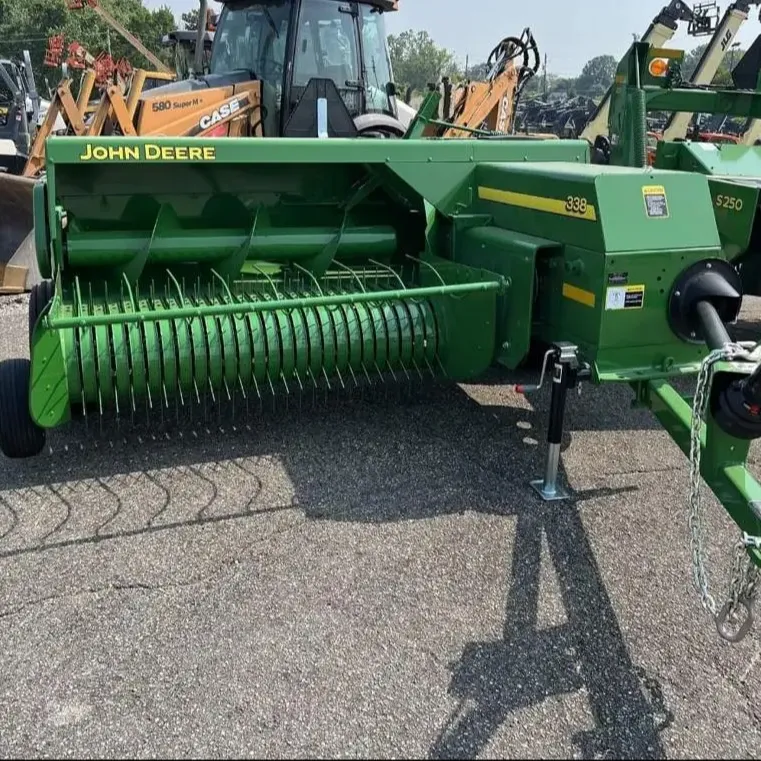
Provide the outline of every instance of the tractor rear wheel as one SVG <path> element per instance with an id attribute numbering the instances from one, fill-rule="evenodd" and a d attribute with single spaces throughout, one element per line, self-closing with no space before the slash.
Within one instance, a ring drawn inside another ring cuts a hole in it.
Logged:
<path id="1" fill-rule="evenodd" d="M 44 449 L 46 438 L 45 430 L 37 425 L 32 419 L 29 411 L 30 365 L 29 359 L 12 359 L 0 362 L 0 436 L 0 449 L 6 457 L 16 459 L 34 457 Z"/>

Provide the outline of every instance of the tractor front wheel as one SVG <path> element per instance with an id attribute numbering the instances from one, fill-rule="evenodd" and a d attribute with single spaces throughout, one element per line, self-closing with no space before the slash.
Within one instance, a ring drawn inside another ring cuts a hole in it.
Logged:
<path id="1" fill-rule="evenodd" d="M 34 457 L 42 452 L 46 439 L 45 430 L 37 425 L 31 418 L 28 399 L 30 384 L 30 374 L 31 364 L 28 359 L 12 359 L 0 362 L 0 449 L 6 457 L 16 459 Z"/>

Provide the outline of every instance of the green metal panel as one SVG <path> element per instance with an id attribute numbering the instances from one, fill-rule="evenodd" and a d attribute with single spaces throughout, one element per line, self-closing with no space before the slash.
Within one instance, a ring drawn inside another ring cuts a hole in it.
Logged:
<path id="1" fill-rule="evenodd" d="M 761 147 L 729 144 L 716 145 L 712 143 L 684 141 L 686 142 L 661 142 L 656 150 L 656 160 L 660 166 L 667 161 L 673 161 L 673 168 L 685 171 L 699 171 L 705 174 L 723 177 L 761 179 Z"/>
<path id="2" fill-rule="evenodd" d="M 698 218 L 693 214 L 697 204 L 711 204 L 707 178 L 662 170 L 634 170 L 630 168 L 595 165 L 579 165 L 557 162 L 549 166 L 533 163 L 510 165 L 485 164 L 478 167 L 476 179 L 479 190 L 479 211 L 493 215 L 500 225 L 526 234 L 549 238 L 601 252 L 629 251 L 638 248 L 669 250 L 718 245 L 719 239 L 712 217 Z M 647 200 L 649 195 L 665 197 L 665 214 L 656 216 L 652 208 L 649 214 Z"/>
<path id="3" fill-rule="evenodd" d="M 457 233 L 455 237 L 454 257 L 456 261 L 496 273 L 508 280 L 510 288 L 498 298 L 496 316 L 496 334 L 493 339 L 497 355 L 492 359 L 510 369 L 516 368 L 527 356 L 531 343 L 533 323 L 533 306 L 537 290 L 536 273 L 537 259 L 560 256 L 562 248 L 557 242 L 511 232 L 492 226 L 479 225 Z"/>
<path id="4" fill-rule="evenodd" d="M 759 206 L 759 193 L 761 189 L 761 147 L 750 147 L 735 145 L 715 145 L 708 143 L 668 142 L 659 144 L 655 161 L 656 166 L 687 172 L 695 172 L 707 175 L 711 194 L 714 214 L 725 257 L 740 266 L 745 291 L 749 294 L 761 295 L 761 258 L 758 251 L 751 248 Z"/>
<path id="5" fill-rule="evenodd" d="M 429 163 L 540 160 L 588 161 L 589 147 L 587 141 L 545 141 L 475 140 L 452 139 L 438 140 L 411 139 L 402 141 L 337 139 L 325 140 L 281 138 L 246 138 L 226 139 L 196 138 L 50 137 L 46 145 L 47 162 L 54 164 L 108 164 L 149 164 L 170 165 L 188 164 L 197 168 L 215 163 L 250 164 L 375 164 L 411 162 L 424 165 Z"/>
<path id="6" fill-rule="evenodd" d="M 666 314 L 667 299 L 678 275 L 691 263 L 705 258 L 722 258 L 721 243 L 714 220 L 707 177 L 688 173 L 560 163 L 503 165 L 489 164 L 479 166 L 476 173 L 479 195 L 477 211 L 490 215 L 495 225 L 510 232 L 510 236 L 528 235 L 562 243 L 538 262 L 539 298 L 533 317 L 535 335 L 546 341 L 569 340 L 579 345 L 593 366 L 598 380 L 625 380 L 694 372 L 705 349 L 676 339 L 668 324 Z M 510 246 L 502 245 L 501 258 L 510 259 Z M 470 250 L 467 262 L 475 265 L 480 258 Z M 503 333 L 512 333 L 516 328 L 509 322 Z"/>
<path id="7" fill-rule="evenodd" d="M 759 184 L 718 177 L 709 177 L 709 181 L 715 218 L 726 257 L 730 260 L 739 259 L 749 248 L 758 211 L 761 180 Z"/>
<path id="8" fill-rule="evenodd" d="M 593 366 L 596 380 L 615 382 L 643 378 L 665 377 L 696 372 L 698 363 L 706 353 L 704 346 L 685 343 L 674 336 L 667 321 L 667 301 L 676 277 L 693 262 L 722 255 L 719 248 L 688 251 L 682 250 L 678 253 L 650 251 L 601 256 L 596 252 L 567 246 L 562 260 L 552 260 L 547 263 L 537 308 L 536 334 L 547 342 L 566 340 L 576 343 Z M 628 306 L 622 309 L 621 298 L 628 301 Z"/>

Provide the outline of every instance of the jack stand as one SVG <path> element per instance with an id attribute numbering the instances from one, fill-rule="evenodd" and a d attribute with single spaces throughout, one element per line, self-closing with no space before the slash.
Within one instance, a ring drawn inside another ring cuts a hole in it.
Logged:
<path id="1" fill-rule="evenodd" d="M 556 342 L 552 348 L 552 385 L 548 437 L 548 453 L 544 478 L 532 481 L 530 484 L 544 501 L 557 501 L 570 498 L 570 494 L 557 484 L 565 407 L 568 389 L 575 387 L 578 380 L 580 367 L 577 355 L 578 349 L 575 345 L 565 342 Z"/>

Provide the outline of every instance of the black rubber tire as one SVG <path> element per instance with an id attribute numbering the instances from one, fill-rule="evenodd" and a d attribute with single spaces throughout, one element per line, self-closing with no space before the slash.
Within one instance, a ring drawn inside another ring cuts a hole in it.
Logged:
<path id="1" fill-rule="evenodd" d="M 358 135 L 359 138 L 377 139 L 401 139 L 403 135 L 394 130 L 390 130 L 381 128 L 371 129 L 359 132 Z"/>
<path id="2" fill-rule="evenodd" d="M 8 458 L 17 459 L 33 457 L 41 453 L 45 445 L 46 437 L 45 430 L 36 425 L 30 416 L 28 398 L 30 383 L 30 361 L 26 359 L 12 359 L 0 362 L 0 450 Z"/>
<path id="3" fill-rule="evenodd" d="M 30 346 L 35 325 L 39 317 L 52 299 L 54 294 L 54 283 L 50 280 L 44 280 L 33 286 L 30 292 L 28 310 L 28 325 Z"/>

